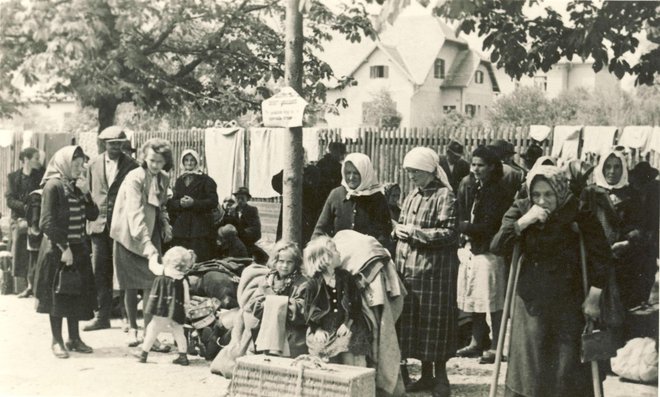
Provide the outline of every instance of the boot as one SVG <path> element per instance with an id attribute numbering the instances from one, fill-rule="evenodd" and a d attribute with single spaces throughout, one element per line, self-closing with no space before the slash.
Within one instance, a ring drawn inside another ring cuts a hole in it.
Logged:
<path id="1" fill-rule="evenodd" d="M 24 291 L 17 295 L 17 298 L 21 299 L 31 297 L 33 294 L 31 287 L 29 287 L 24 290 Z"/>
<path id="2" fill-rule="evenodd" d="M 79 339 L 70 340 L 65 343 L 66 348 L 70 351 L 75 351 L 75 352 L 88 354 L 93 353 L 93 348 L 85 344 L 82 340 L 78 338 Z"/>
<path id="3" fill-rule="evenodd" d="M 187 357 L 186 353 L 179 353 L 178 357 L 174 360 L 171 362 L 174 364 L 185 366 L 187 366 L 189 365 L 189 361 Z"/>
<path id="4" fill-rule="evenodd" d="M 146 363 L 147 362 L 148 352 L 147 352 L 140 350 L 141 351 L 134 352 L 133 355 L 134 357 L 138 358 L 138 362 L 142 363 Z"/>
<path id="5" fill-rule="evenodd" d="M 88 324 L 83 328 L 83 331 L 92 331 L 106 329 L 112 328 L 109 320 L 103 320 L 97 317 Z"/>

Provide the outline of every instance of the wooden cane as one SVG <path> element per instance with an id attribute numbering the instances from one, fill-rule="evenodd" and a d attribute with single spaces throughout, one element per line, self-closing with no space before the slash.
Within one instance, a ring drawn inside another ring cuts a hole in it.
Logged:
<path id="1" fill-rule="evenodd" d="M 497 393 L 497 389 L 499 378 L 499 374 L 501 363 L 507 325 L 507 321 L 510 315 L 510 309 L 512 305 L 513 298 L 516 292 L 516 279 L 518 278 L 519 270 L 520 243 L 516 243 L 513 252 L 511 265 L 508 278 L 505 300 L 498 338 L 494 369 L 490 388 L 489 397 L 495 397 Z"/>
<path id="2" fill-rule="evenodd" d="M 577 231 L 579 239 L 580 255 L 582 274 L 583 287 L 585 298 L 588 296 L 589 290 L 587 275 L 587 269 L 586 248 L 581 230 L 577 226 L 577 222 L 572 225 Z M 603 397 L 603 393 L 597 361 L 591 361 L 591 371 L 594 394 L 595 397 Z M 585 314 L 585 319 L 589 330 L 593 330 L 593 325 L 590 319 Z"/>

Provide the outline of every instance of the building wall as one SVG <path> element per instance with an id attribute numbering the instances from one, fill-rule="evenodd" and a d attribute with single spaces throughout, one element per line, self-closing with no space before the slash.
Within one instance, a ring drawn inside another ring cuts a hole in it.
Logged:
<path id="1" fill-rule="evenodd" d="M 468 86 L 464 91 L 464 105 L 462 111 L 465 112 L 465 105 L 474 105 L 476 108 L 475 118 L 483 119 L 487 112 L 487 109 L 492 106 L 495 99 L 495 93 L 493 90 L 493 83 L 486 66 L 480 63 L 480 64 L 475 72 L 479 71 L 483 73 L 483 83 L 477 83 L 476 80 L 473 76 Z"/>
<path id="2" fill-rule="evenodd" d="M 330 128 L 363 126 L 363 103 L 373 101 L 375 94 L 384 88 L 388 91 L 396 104 L 397 110 L 402 116 L 402 126 L 408 126 L 410 122 L 411 97 L 413 93 L 413 85 L 402 72 L 380 49 L 376 49 L 358 69 L 353 76 L 358 85 L 347 87 L 342 90 L 330 90 L 327 95 L 327 103 L 334 103 L 337 98 L 346 98 L 348 102 L 348 108 L 339 108 L 339 115 L 326 114 L 326 120 Z M 370 66 L 384 65 L 388 66 L 388 78 L 380 78 L 374 79 L 370 78 Z"/>
<path id="3" fill-rule="evenodd" d="M 72 117 L 77 109 L 76 103 L 72 101 L 47 104 L 43 103 L 30 103 L 25 107 L 20 109 L 21 114 L 16 115 L 10 119 L 0 119 L 0 128 L 14 131 L 33 130 L 36 132 L 63 132 L 65 122 L 67 118 Z"/>

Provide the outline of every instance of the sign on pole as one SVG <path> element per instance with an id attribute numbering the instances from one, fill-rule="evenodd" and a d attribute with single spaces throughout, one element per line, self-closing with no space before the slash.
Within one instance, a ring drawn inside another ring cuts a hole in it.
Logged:
<path id="1" fill-rule="evenodd" d="M 287 128 L 302 127 L 303 115 L 307 103 L 292 87 L 283 87 L 281 91 L 270 98 L 262 102 L 262 113 L 263 123 L 265 127 L 283 127 Z"/>

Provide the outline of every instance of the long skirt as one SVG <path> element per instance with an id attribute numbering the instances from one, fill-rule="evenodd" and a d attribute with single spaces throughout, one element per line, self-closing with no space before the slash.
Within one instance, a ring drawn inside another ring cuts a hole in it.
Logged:
<path id="1" fill-rule="evenodd" d="M 44 253 L 40 255 L 36 265 L 34 289 L 37 312 L 49 314 L 55 317 L 65 317 L 80 320 L 91 320 L 94 316 L 94 312 L 97 308 L 97 299 L 89 247 L 87 243 L 75 244 L 70 244 L 74 260 L 72 267 L 80 273 L 82 284 L 81 294 L 79 296 L 63 295 L 56 294 L 54 289 L 57 273 L 64 265 L 61 261 L 62 252 L 56 246 L 52 246 L 48 238 L 44 238 L 41 246 Z"/>
<path id="2" fill-rule="evenodd" d="M 10 227 L 11 231 L 11 242 L 12 264 L 12 275 L 15 277 L 19 277 L 26 278 L 28 274 L 29 260 L 27 246 L 27 229 L 19 227 L 19 222 L 25 223 L 25 220 L 12 220 Z"/>
<path id="3" fill-rule="evenodd" d="M 584 321 L 579 302 L 545 310 L 537 316 L 531 315 L 522 299 L 516 295 L 512 320 L 511 341 L 506 379 L 506 396 L 544 397 L 571 396 L 581 397 L 592 395 L 590 371 L 589 364 L 580 364 L 580 342 Z"/>
<path id="4" fill-rule="evenodd" d="M 503 259 L 500 257 L 489 253 L 478 255 L 469 254 L 462 258 L 459 251 L 459 257 L 461 260 L 458 271 L 457 288 L 457 301 L 458 309 L 468 313 L 487 313 L 503 310 L 506 290 L 506 271 Z"/>

